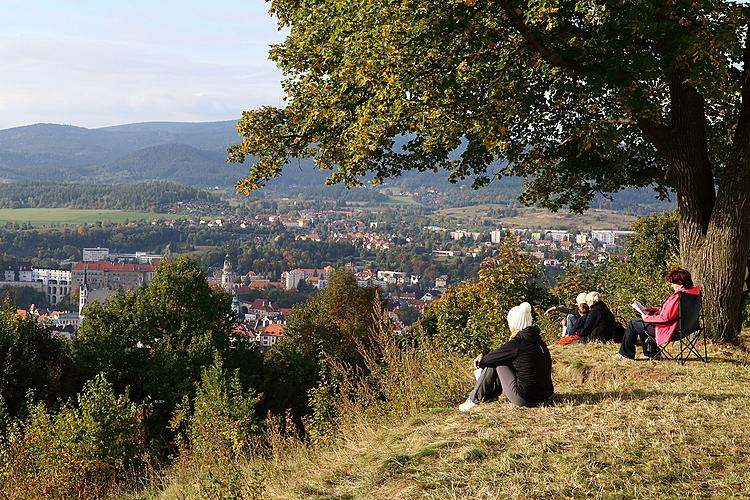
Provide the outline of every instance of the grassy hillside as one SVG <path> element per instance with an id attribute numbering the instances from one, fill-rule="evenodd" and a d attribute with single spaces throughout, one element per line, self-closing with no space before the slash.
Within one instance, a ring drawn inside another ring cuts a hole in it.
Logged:
<path id="1" fill-rule="evenodd" d="M 340 432 L 340 440 L 328 448 L 308 449 L 289 439 L 277 439 L 271 457 L 251 459 L 223 470 L 194 466 L 158 479 L 160 485 L 132 497 L 137 498 L 220 498 L 231 494 L 246 498 L 366 498 L 385 499 L 430 498 L 434 499 L 485 498 L 617 498 L 750 497 L 750 357 L 743 347 L 709 346 L 710 363 L 630 362 L 614 360 L 615 345 L 553 347 L 555 394 L 552 405 L 533 409 L 515 408 L 503 401 L 484 405 L 465 415 L 456 411 L 460 396 L 451 407 L 421 408 L 404 418 L 361 416 Z M 467 368 L 465 390 L 472 385 Z"/>
<path id="2" fill-rule="evenodd" d="M 612 210 L 591 209 L 582 215 L 565 211 L 555 212 L 532 207 L 519 207 L 515 209 L 517 215 L 503 217 L 491 216 L 489 212 L 493 209 L 504 209 L 505 205 L 482 204 L 468 207 L 454 207 L 441 209 L 436 212 L 437 216 L 463 223 L 478 223 L 485 220 L 490 220 L 493 224 L 516 228 L 576 229 L 584 231 L 599 229 L 629 229 L 636 217 Z"/>

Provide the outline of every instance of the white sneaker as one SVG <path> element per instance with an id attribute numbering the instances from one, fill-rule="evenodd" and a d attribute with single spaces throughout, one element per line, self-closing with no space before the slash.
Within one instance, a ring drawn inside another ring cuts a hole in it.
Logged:
<path id="1" fill-rule="evenodd" d="M 468 398 L 465 402 L 460 405 L 459 404 L 458 410 L 461 412 L 467 412 L 469 411 L 476 406 L 478 405 L 469 399 Z"/>

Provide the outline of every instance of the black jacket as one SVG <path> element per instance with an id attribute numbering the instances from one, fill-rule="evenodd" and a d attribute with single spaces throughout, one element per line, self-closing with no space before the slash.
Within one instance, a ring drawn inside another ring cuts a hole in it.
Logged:
<path id="1" fill-rule="evenodd" d="M 599 301 L 592 305 L 579 334 L 583 341 L 607 341 L 612 340 L 615 327 L 615 319 L 613 314 L 603 301 Z"/>
<path id="2" fill-rule="evenodd" d="M 552 362 L 549 350 L 541 337 L 539 328 L 535 326 L 529 326 L 518 333 L 511 339 L 500 347 L 485 354 L 479 364 L 480 367 L 493 367 L 503 365 L 512 366 L 516 374 L 518 391 L 522 397 L 531 403 L 538 404 L 552 395 L 554 389 L 551 376 Z"/>

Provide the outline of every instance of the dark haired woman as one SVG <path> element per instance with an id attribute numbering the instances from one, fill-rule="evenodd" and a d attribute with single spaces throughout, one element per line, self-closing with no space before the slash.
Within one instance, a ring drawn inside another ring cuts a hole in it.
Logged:
<path id="1" fill-rule="evenodd" d="M 658 352 L 657 348 L 662 346 L 669 342 L 678 325 L 679 313 L 679 293 L 687 293 L 693 295 L 700 295 L 700 287 L 694 286 L 690 273 L 683 269 L 675 269 L 664 277 L 670 283 L 673 293 L 667 297 L 661 307 L 648 309 L 648 314 L 632 318 L 624 334 L 620 350 L 615 357 L 633 360 L 636 353 L 635 348 L 636 338 L 640 337 L 643 344 L 644 355 L 651 357 Z M 656 339 L 656 346 L 648 346 L 646 332 Z"/>

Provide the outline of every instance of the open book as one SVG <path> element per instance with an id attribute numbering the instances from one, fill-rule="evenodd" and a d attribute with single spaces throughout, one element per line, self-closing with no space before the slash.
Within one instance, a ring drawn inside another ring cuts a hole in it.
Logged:
<path id="1" fill-rule="evenodd" d="M 631 305 L 639 314 L 643 315 L 647 315 L 650 313 L 649 312 L 638 300 L 634 300 L 634 301 Z"/>

